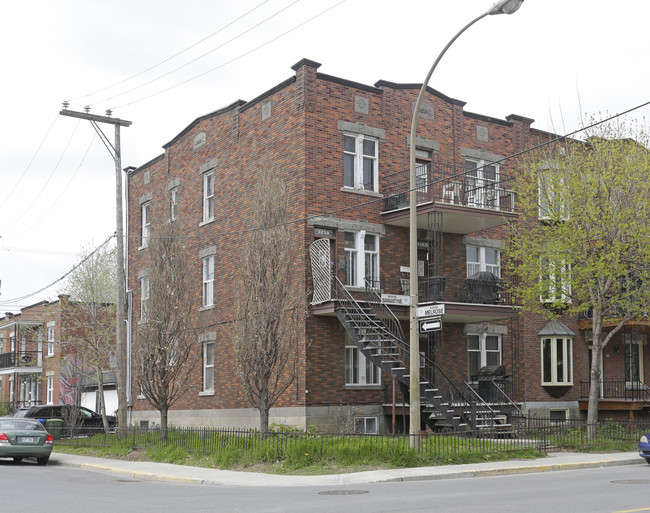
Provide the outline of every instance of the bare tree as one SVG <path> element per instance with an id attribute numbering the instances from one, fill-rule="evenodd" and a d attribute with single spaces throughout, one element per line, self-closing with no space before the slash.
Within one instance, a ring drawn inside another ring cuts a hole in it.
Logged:
<path id="1" fill-rule="evenodd" d="M 166 436 L 169 409 L 188 389 L 190 375 L 198 356 L 194 342 L 195 328 L 193 310 L 194 279 L 191 272 L 190 261 L 185 253 L 184 238 L 180 235 L 176 223 L 160 222 L 152 229 L 147 251 L 148 259 L 147 276 L 143 283 L 148 289 L 148 297 L 134 335 L 136 380 L 146 401 L 160 412 L 161 436 Z"/>
<path id="2" fill-rule="evenodd" d="M 104 429 L 109 429 L 104 394 L 104 373 L 109 367 L 109 352 L 115 350 L 115 336 L 116 258 L 115 247 L 107 242 L 95 250 L 83 249 L 79 255 L 80 262 L 74 272 L 70 274 L 63 290 L 70 298 L 71 302 L 65 305 L 66 298 L 60 297 L 66 318 L 66 339 L 62 344 L 64 368 L 68 369 L 72 381 L 77 382 L 84 377 L 94 375 L 97 382 L 99 403 Z"/>
<path id="3" fill-rule="evenodd" d="M 287 206 L 290 202 L 287 185 L 278 175 L 264 170 L 256 188 L 256 197 L 252 228 L 243 242 L 240 278 L 235 300 L 236 318 L 233 335 L 237 373 L 243 384 L 248 401 L 259 411 L 261 436 L 265 438 L 268 432 L 269 411 L 281 396 L 296 380 L 296 369 L 303 340 L 301 329 L 305 315 L 305 300 L 300 284 L 297 243 L 288 220 Z"/>

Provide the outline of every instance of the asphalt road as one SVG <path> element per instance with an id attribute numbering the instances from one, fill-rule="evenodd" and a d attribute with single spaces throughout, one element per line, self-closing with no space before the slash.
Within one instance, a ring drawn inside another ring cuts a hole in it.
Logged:
<path id="1" fill-rule="evenodd" d="M 580 513 L 650 511 L 650 465 L 638 465 L 484 477 L 446 479 L 442 480 L 315 487 L 267 487 L 207 486 L 161 482 L 142 481 L 100 472 L 52 465 L 41 467 L 31 463 L 16 465 L 9 461 L 0 461 L 0 475 L 2 479 L 1 511 L 36 511 L 78 513 L 210 512 L 317 513 L 343 513 L 422 512 L 443 511 L 447 513 L 508 513 L 563 512 Z"/>

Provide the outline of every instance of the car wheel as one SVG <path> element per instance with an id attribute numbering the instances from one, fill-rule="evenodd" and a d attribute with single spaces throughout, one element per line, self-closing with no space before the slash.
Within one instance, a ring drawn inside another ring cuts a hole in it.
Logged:
<path id="1" fill-rule="evenodd" d="M 22 457 L 14 457 L 13 459 L 14 463 L 21 463 L 23 459 Z"/>
<path id="2" fill-rule="evenodd" d="M 44 456 L 46 457 L 40 457 L 36 459 L 38 465 L 45 465 L 47 464 L 49 460 L 49 456 Z"/>

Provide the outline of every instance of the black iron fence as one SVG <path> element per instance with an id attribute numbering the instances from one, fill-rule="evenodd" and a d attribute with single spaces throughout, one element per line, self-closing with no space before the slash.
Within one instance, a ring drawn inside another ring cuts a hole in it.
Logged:
<path id="1" fill-rule="evenodd" d="M 0 354 L 0 369 L 4 369 L 16 367 L 31 367 L 40 366 L 42 353 L 41 351 L 21 351 L 17 352 L 4 353 Z"/>
<path id="2" fill-rule="evenodd" d="M 503 426 L 459 433 L 425 433 L 418 435 L 390 435 L 313 433 L 292 431 L 272 432 L 265 438 L 261 437 L 259 431 L 209 428 L 170 428 L 163 432 L 157 428 L 131 427 L 107 433 L 98 427 L 96 433 L 60 439 L 55 443 L 70 446 L 120 446 L 124 448 L 141 450 L 178 447 L 190 453 L 217 453 L 221 451 L 247 451 L 257 454 L 266 452 L 280 459 L 295 451 L 323 458 L 336 451 L 344 451 L 349 454 L 364 454 L 368 451 L 387 450 L 408 450 L 411 436 L 421 437 L 421 451 L 432 456 L 440 456 L 480 451 L 484 453 L 509 452 L 529 449 L 547 451 L 562 449 L 575 450 L 634 450 L 641 436 L 650 430 L 650 422 L 624 422 L 604 421 L 591 426 L 580 420 L 570 420 L 559 421 L 546 418 L 519 418 L 515 428 L 506 431 Z M 64 426 L 61 432 L 67 433 Z"/>

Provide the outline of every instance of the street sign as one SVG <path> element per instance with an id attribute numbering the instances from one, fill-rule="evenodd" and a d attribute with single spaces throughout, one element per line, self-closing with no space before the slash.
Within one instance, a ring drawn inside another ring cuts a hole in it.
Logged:
<path id="1" fill-rule="evenodd" d="M 386 294 L 381 294 L 381 299 L 382 303 L 386 304 L 401 305 L 410 305 L 410 297 L 406 295 Z"/>
<path id="2" fill-rule="evenodd" d="M 445 314 L 445 304 L 438 304 L 436 305 L 430 305 L 426 306 L 418 307 L 417 314 L 418 318 L 423 317 L 439 317 Z"/>
<path id="3" fill-rule="evenodd" d="M 419 326 L 420 328 L 420 332 L 425 332 L 438 331 L 442 330 L 442 321 L 440 317 L 435 317 L 430 319 L 420 320 Z"/>
<path id="4" fill-rule="evenodd" d="M 117 368 L 117 354 L 115 350 L 111 350 L 110 352 L 109 350 L 109 367 L 113 369 L 113 368 Z"/>

